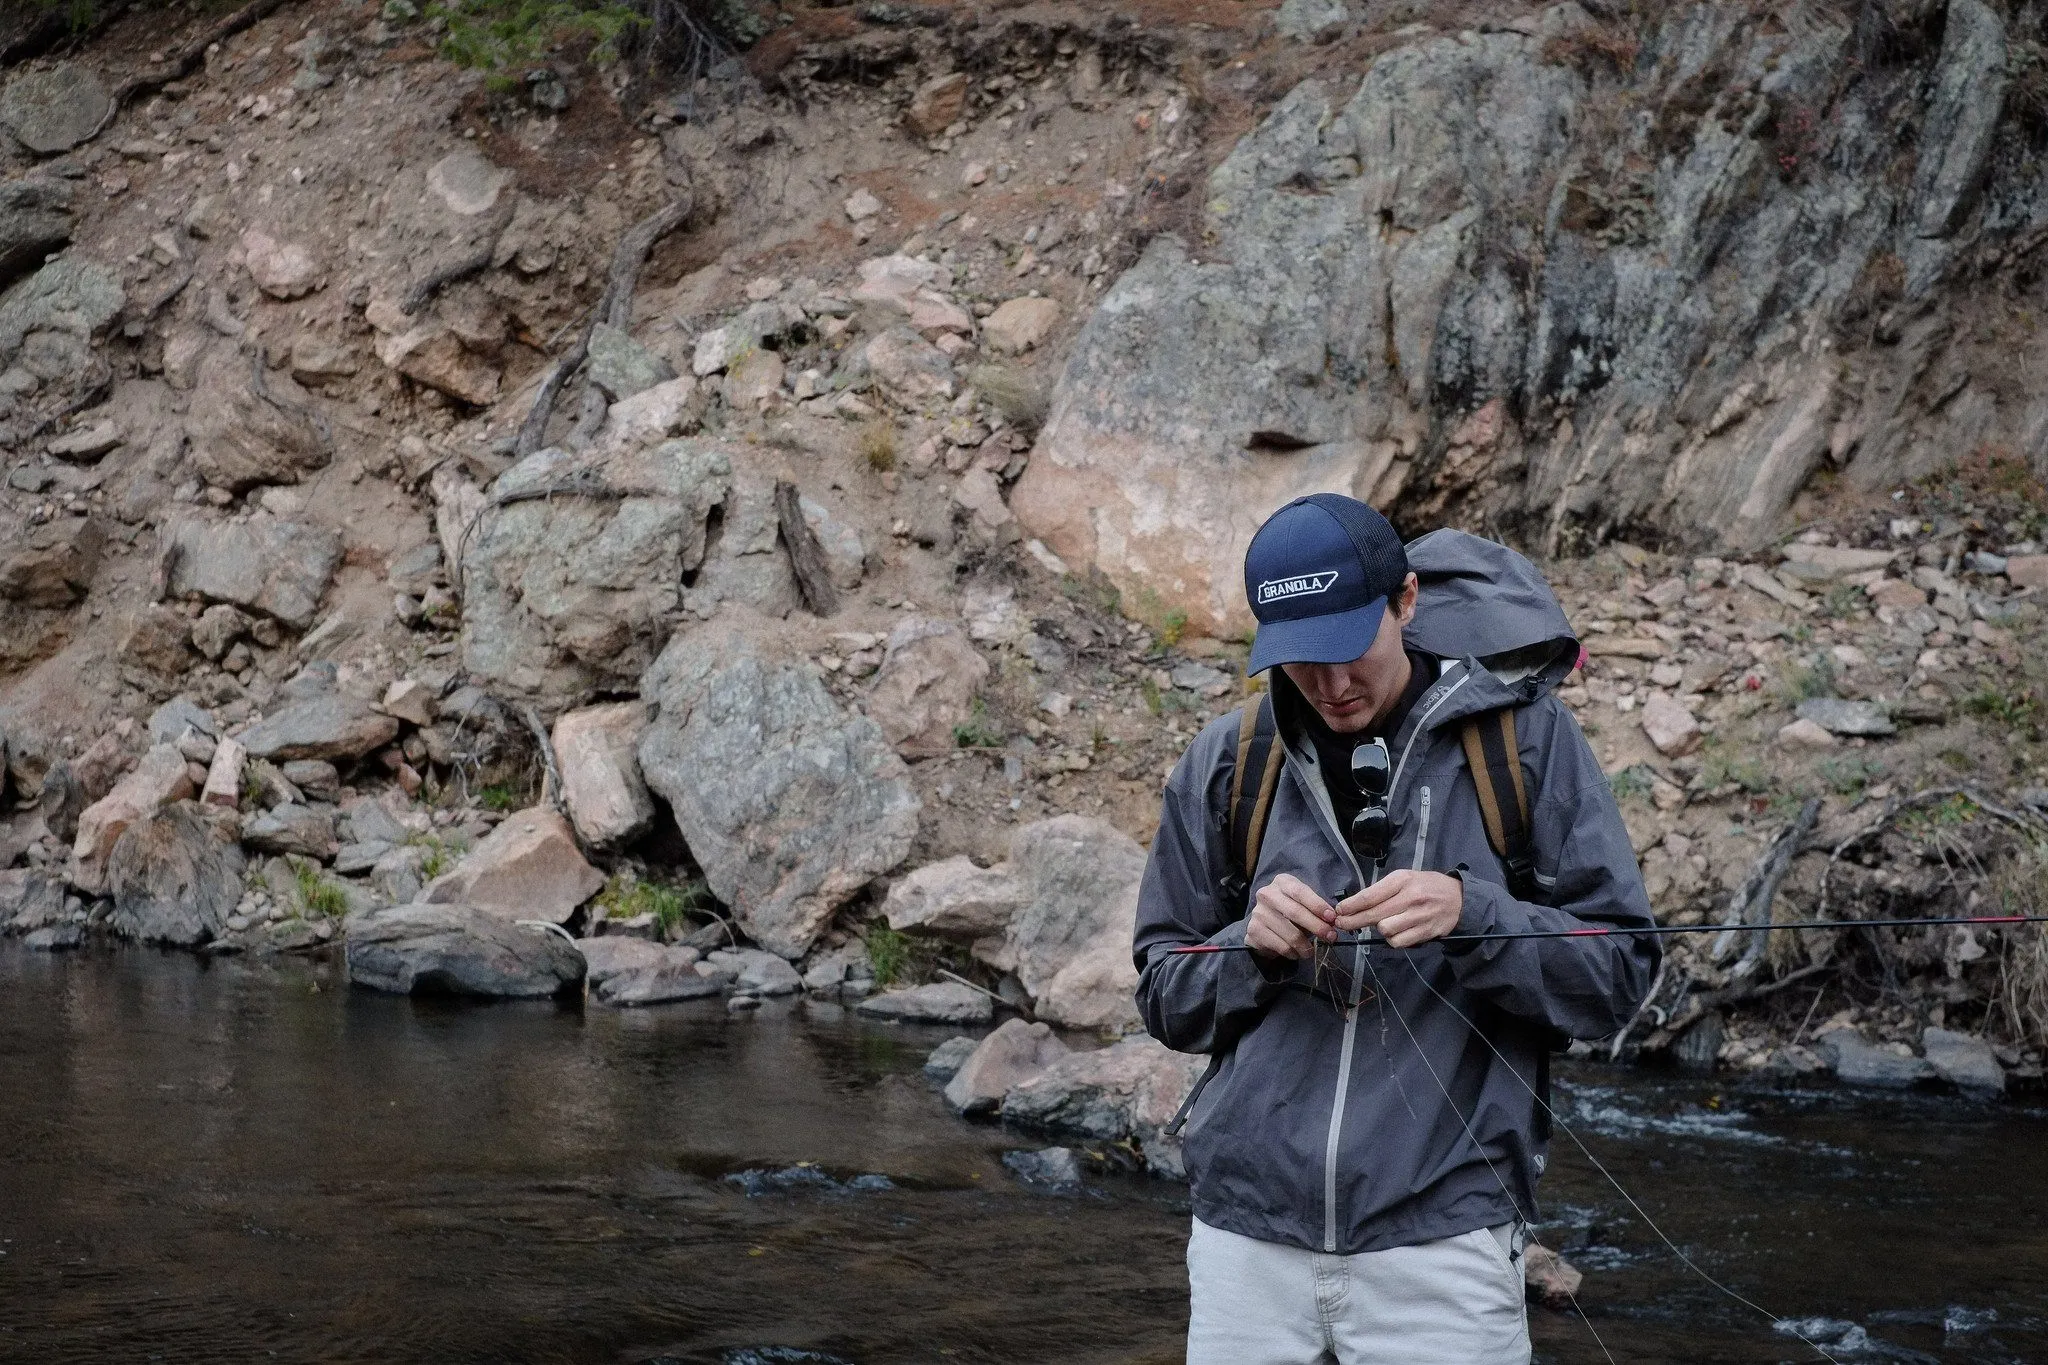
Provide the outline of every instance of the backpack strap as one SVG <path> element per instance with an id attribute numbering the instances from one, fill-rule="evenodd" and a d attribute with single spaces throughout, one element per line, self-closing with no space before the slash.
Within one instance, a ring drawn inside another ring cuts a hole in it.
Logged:
<path id="1" fill-rule="evenodd" d="M 1541 891 L 1535 875 L 1532 828 L 1527 790 L 1518 750 L 1513 706 L 1468 717 L 1462 724 L 1462 745 L 1476 789 L 1488 843 L 1507 868 L 1510 892 L 1523 899 L 1534 899 Z"/>
<path id="2" fill-rule="evenodd" d="M 1230 846 L 1248 892 L 1257 864 L 1285 756 L 1285 747 L 1278 743 L 1277 723 L 1270 694 L 1263 694 L 1242 707 L 1235 769 L 1233 773 L 1227 827 L 1230 833 Z"/>

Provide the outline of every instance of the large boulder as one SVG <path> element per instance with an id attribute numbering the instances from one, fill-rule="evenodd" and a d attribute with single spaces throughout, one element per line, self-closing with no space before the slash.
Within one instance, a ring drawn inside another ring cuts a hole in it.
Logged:
<path id="1" fill-rule="evenodd" d="M 98 134 L 114 111 L 113 97 L 95 72 L 76 63 L 64 62 L 48 68 L 19 70 L 0 94 L 0 121 L 28 151 L 47 156 L 70 150 Z"/>
<path id="2" fill-rule="evenodd" d="M 1011 1088 L 999 1108 L 1003 1121 L 1017 1126 L 1112 1141 L 1135 1140 L 1150 1165 L 1165 1174 L 1184 1175 L 1179 1140 L 1162 1132 L 1207 1065 L 1204 1058 L 1172 1052 L 1150 1037 L 1138 1035 L 1104 1049 L 1069 1054 Z"/>
<path id="3" fill-rule="evenodd" d="M 988 951 L 998 952 L 1012 916 L 1027 902 L 1026 888 L 1009 862 L 984 869 L 962 854 L 918 869 L 894 881 L 884 899 L 883 912 L 891 930 L 919 930 L 970 943 L 989 941 Z"/>
<path id="4" fill-rule="evenodd" d="M 28 530 L 0 553 L 0 597 L 29 607 L 50 610 L 73 606 L 88 594 L 99 565 L 105 537 L 99 518 L 64 516 Z"/>
<path id="5" fill-rule="evenodd" d="M 704 441 L 676 440 L 645 449 L 619 450 L 581 460 L 555 450 L 538 452 L 499 477 L 488 504 L 467 519 L 467 544 L 444 545 L 463 582 L 463 658 L 469 673 L 503 693 L 536 700 L 574 700 L 600 689 L 628 690 L 659 653 L 682 600 L 684 578 L 704 565 L 707 522 L 731 488 L 731 465 L 724 449 Z"/>
<path id="6" fill-rule="evenodd" d="M 0 870 L 0 932 L 25 933 L 57 924 L 64 918 L 65 888 L 63 879 L 35 869 L 20 868 Z"/>
<path id="7" fill-rule="evenodd" d="M 644 780 L 669 802 L 681 831 L 713 891 L 757 943 L 790 959 L 801 956 L 836 910 L 868 882 L 903 861 L 917 828 L 921 804 L 908 782 L 907 769 L 872 720 L 842 711 L 810 667 L 765 656 L 756 641 L 737 629 L 707 627 L 675 638 L 641 681 L 640 695 L 660 708 L 638 750 Z"/>
<path id="8" fill-rule="evenodd" d="M 1142 875 L 1146 854 L 1136 842 L 1101 818 L 1068 814 L 1026 825 L 1012 836 L 1010 862 L 1025 889 L 1025 903 L 1010 920 L 1001 950 L 987 956 L 997 967 L 1014 971 L 1033 997 L 1042 996 L 1057 976 L 1110 932 L 1125 928 L 1125 956 L 1129 955 L 1128 895 Z"/>
<path id="9" fill-rule="evenodd" d="M 21 361 L 48 382 L 66 377 L 60 373 L 42 374 L 50 365 L 67 360 L 81 362 L 77 379 L 92 371 L 90 344 L 107 330 L 123 309 L 125 298 L 119 275 L 104 265 L 79 258 L 74 252 L 47 263 L 31 276 L 11 286 L 0 300 L 0 364 Z"/>
<path id="10" fill-rule="evenodd" d="M 107 888 L 107 863 L 122 835 L 131 825 L 154 814 L 159 808 L 195 794 L 185 757 L 172 744 L 153 747 L 107 795 L 92 804 L 80 815 L 67 875 L 70 882 L 89 894 L 103 894 Z"/>
<path id="11" fill-rule="evenodd" d="M 1135 1001 L 1139 977 L 1131 950 L 1136 926 L 1137 883 L 1132 882 L 1115 895 L 1094 934 L 1073 953 L 1037 994 L 1036 1009 L 1039 1017 L 1064 1026 L 1118 1033 L 1137 1029 L 1142 1023 Z"/>
<path id="12" fill-rule="evenodd" d="M 398 735 L 399 721 L 376 710 L 372 704 L 337 690 L 322 690 L 290 701 L 237 736 L 249 756 L 276 762 L 311 759 L 353 760 L 389 744 Z"/>
<path id="13" fill-rule="evenodd" d="M 1915 1056 L 1901 1045 L 1887 1046 L 1873 1045 L 1851 1028 L 1839 1028 L 1822 1034 L 1815 1044 L 1816 1049 L 1832 1067 L 1837 1078 L 1847 1084 L 1875 1088 L 1908 1088 L 1936 1077 L 1936 1068 L 1927 1061 Z"/>
<path id="14" fill-rule="evenodd" d="M 537 807 L 510 814 L 469 852 L 453 870 L 430 882 L 420 899 L 427 902 L 465 905 L 512 920 L 542 920 L 561 924 L 604 886 L 604 877 L 582 857 L 568 822 L 551 808 Z"/>
<path id="15" fill-rule="evenodd" d="M 190 595 L 273 617 L 298 631 L 311 625 L 344 554 L 339 534 L 328 528 L 260 516 L 240 521 L 212 522 L 193 517 L 180 518 L 163 528 L 161 553 L 168 590 L 174 596 Z"/>
<path id="16" fill-rule="evenodd" d="M 242 894 L 246 863 L 241 849 L 225 838 L 195 803 L 183 800 L 136 819 L 120 836 L 107 862 L 107 888 L 114 901 L 110 924 L 116 932 L 130 938 L 185 947 L 200 946 L 222 933 Z"/>
<path id="17" fill-rule="evenodd" d="M 286 373 L 265 371 L 260 355 L 245 355 L 232 344 L 217 342 L 208 346 L 199 364 L 186 422 L 192 468 L 210 484 L 238 492 L 258 485 L 296 483 L 330 463 L 334 449 L 331 431 L 310 405 L 309 397 Z"/>
<path id="18" fill-rule="evenodd" d="M 990 1113 L 999 1108 L 1007 1092 L 1069 1054 L 1069 1049 L 1047 1024 L 1010 1019 L 981 1041 L 946 1083 L 945 1100 L 959 1113 L 970 1115 Z"/>
<path id="19" fill-rule="evenodd" d="M 593 848 L 617 847 L 630 842 L 653 824 L 655 804 L 640 775 L 636 749 L 647 725 L 646 707 L 637 701 L 603 704 L 563 714 L 555 723 L 552 738 L 566 805 L 580 837 Z"/>
<path id="20" fill-rule="evenodd" d="M 890 631 L 885 657 L 868 695 L 867 710 L 893 745 L 907 757 L 930 757 L 955 749 L 954 727 L 970 719 L 974 697 L 989 674 L 989 665 L 958 626 L 949 621 L 912 617 L 902 620 Z"/>
<path id="21" fill-rule="evenodd" d="M 552 930 L 519 926 L 487 910 L 452 904 L 406 904 L 352 914 L 344 923 L 348 975 L 352 984 L 390 993 L 423 995 L 438 994 L 514 998 L 547 998 L 581 983 L 586 960 L 573 944 Z"/>
<path id="22" fill-rule="evenodd" d="M 1982 1094 L 1999 1094 L 2005 1090 L 2004 1072 L 1991 1046 L 1983 1038 L 1931 1026 L 1923 1030 L 1923 1044 L 1926 1061 L 1941 1079 L 1967 1091 Z"/>

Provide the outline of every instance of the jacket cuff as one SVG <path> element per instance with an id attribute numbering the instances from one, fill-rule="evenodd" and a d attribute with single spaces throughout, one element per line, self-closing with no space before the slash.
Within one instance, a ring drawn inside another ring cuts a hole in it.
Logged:
<path id="1" fill-rule="evenodd" d="M 1233 952 L 1218 955 L 1223 959 L 1218 976 L 1218 1009 L 1225 1014 L 1257 1008 L 1271 1000 L 1294 975 L 1300 964 L 1285 960 L 1268 961 L 1253 951 Z M 1239 947 L 1244 944 L 1248 920 L 1238 920 L 1220 930 L 1206 941 L 1222 946 Z"/>
<path id="2" fill-rule="evenodd" d="M 1480 878 L 1468 876 L 1466 869 L 1461 867 L 1450 874 L 1459 880 L 1463 889 L 1463 906 L 1455 935 L 1473 935 L 1506 932 L 1529 927 L 1526 913 L 1504 887 Z M 1476 942 L 1444 943 L 1441 950 L 1449 957 L 1464 957 L 1487 945 Z"/>

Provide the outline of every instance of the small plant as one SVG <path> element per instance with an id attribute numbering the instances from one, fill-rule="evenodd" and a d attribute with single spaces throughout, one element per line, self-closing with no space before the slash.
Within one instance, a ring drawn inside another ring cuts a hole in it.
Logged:
<path id="1" fill-rule="evenodd" d="M 501 782 L 485 786 L 478 793 L 479 802 L 485 809 L 497 812 L 508 812 L 520 808 L 526 795 L 512 782 Z"/>
<path id="2" fill-rule="evenodd" d="M 1141 697 L 1149 713 L 1155 716 L 1162 714 L 1164 703 L 1161 690 L 1149 675 L 1140 677 L 1139 689 Z"/>
<path id="3" fill-rule="evenodd" d="M 405 842 L 409 846 L 424 849 L 420 870 L 422 880 L 431 881 L 451 869 L 465 850 L 459 841 L 432 832 L 409 835 Z"/>
<path id="4" fill-rule="evenodd" d="M 653 916 L 662 936 L 667 937 L 683 924 L 689 915 L 707 908 L 713 901 L 707 884 L 700 879 L 681 883 L 669 883 L 641 880 L 628 871 L 620 871 L 611 877 L 595 899 L 600 918 L 625 920 L 648 914 Z"/>
<path id="5" fill-rule="evenodd" d="M 309 861 L 295 861 L 293 867 L 294 883 L 293 894 L 301 914 L 305 918 L 334 918 L 347 914 L 348 898 L 342 888 L 322 875 L 318 865 Z"/>
<path id="6" fill-rule="evenodd" d="M 1787 699 L 1796 702 L 1810 699 L 1834 696 L 1837 677 L 1836 666 L 1831 656 L 1819 655 L 1811 665 L 1794 667 L 1787 673 L 1784 688 Z"/>
<path id="7" fill-rule="evenodd" d="M 877 472 L 887 472 L 897 467 L 898 459 L 894 426 L 885 419 L 875 419 L 864 425 L 859 436 L 859 450 L 869 466 Z"/>
<path id="8" fill-rule="evenodd" d="M 1085 576 L 1069 574 L 1061 579 L 1061 592 L 1071 601 L 1091 607 L 1105 615 L 1117 615 L 1121 606 L 1121 591 L 1095 566 L 1091 564 Z"/>
<path id="9" fill-rule="evenodd" d="M 1886 765 L 1880 760 L 1852 754 L 1823 760 L 1818 766 L 1818 774 L 1829 790 L 1839 795 L 1847 796 L 1859 794 L 1866 786 L 1885 777 L 1888 771 Z"/>
<path id="10" fill-rule="evenodd" d="M 874 925 L 868 929 L 865 941 L 870 964 L 877 987 L 886 988 L 903 976 L 912 961 L 912 945 L 908 935 L 881 925 Z"/>
<path id="11" fill-rule="evenodd" d="M 1186 611 L 1176 608 L 1165 613 L 1159 633 L 1160 639 L 1163 644 L 1170 647 L 1178 645 L 1184 636 L 1188 623 Z"/>
<path id="12" fill-rule="evenodd" d="M 1649 796 L 1654 789 L 1654 775 L 1645 765 L 1636 764 L 1611 774 L 1608 778 L 1610 789 L 1617 802 Z"/>
<path id="13" fill-rule="evenodd" d="M 2031 691 L 2018 693 L 2008 692 L 1988 684 L 1966 699 L 1964 706 L 1967 713 L 1997 721 L 2011 729 L 2032 732 L 2038 721 L 2041 708 Z"/>
<path id="14" fill-rule="evenodd" d="M 967 382 L 1013 426 L 1028 435 L 1035 434 L 1048 412 L 1049 402 L 1044 390 L 1028 371 L 1009 365 L 985 364 L 971 368 Z"/>
<path id="15" fill-rule="evenodd" d="M 985 702 L 978 697 L 974 700 L 970 719 L 954 724 L 953 733 L 956 748 L 998 748 L 1004 743 L 1005 734 L 989 715 Z"/>
<path id="16" fill-rule="evenodd" d="M 1771 785 L 1769 774 L 1757 759 L 1732 759 L 1723 754 L 1710 753 L 1703 762 L 1701 771 L 1704 784 L 1709 790 L 1728 785 L 1732 783 L 1751 795 L 1767 792 Z"/>

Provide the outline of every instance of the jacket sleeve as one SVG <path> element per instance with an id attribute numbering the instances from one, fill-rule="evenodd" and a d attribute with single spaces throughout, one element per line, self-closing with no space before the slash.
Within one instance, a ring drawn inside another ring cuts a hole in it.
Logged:
<path id="1" fill-rule="evenodd" d="M 1456 934 L 1481 934 L 1618 926 L 1651 926 L 1655 922 L 1629 838 L 1609 785 L 1575 721 L 1555 699 L 1547 739 L 1533 765 L 1540 778 L 1532 821 L 1537 871 L 1554 879 L 1545 905 L 1517 899 L 1502 885 L 1471 872 L 1463 874 L 1464 908 Z M 1444 954 L 1463 987 L 1511 1015 L 1543 1024 L 1575 1039 L 1611 1036 L 1631 1019 L 1649 990 L 1662 950 L 1653 936 L 1612 935 L 1444 944 Z"/>
<path id="2" fill-rule="evenodd" d="M 1221 825 L 1226 804 L 1216 807 L 1210 799 L 1218 784 L 1213 744 L 1196 743 L 1178 765 L 1164 793 L 1159 830 L 1153 842 L 1139 892 L 1134 947 L 1139 979 L 1136 1000 L 1149 1034 L 1172 1049 L 1199 1054 L 1228 1047 L 1257 1017 L 1293 974 L 1293 964 L 1273 964 L 1271 978 L 1251 952 L 1173 955 L 1171 947 L 1209 943 L 1235 946 L 1244 943 L 1244 908 L 1224 887 L 1235 882 Z M 1228 793 L 1227 765 L 1220 776 L 1221 790 Z"/>

